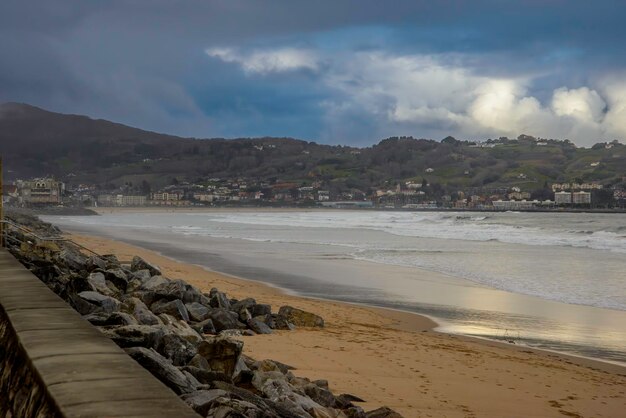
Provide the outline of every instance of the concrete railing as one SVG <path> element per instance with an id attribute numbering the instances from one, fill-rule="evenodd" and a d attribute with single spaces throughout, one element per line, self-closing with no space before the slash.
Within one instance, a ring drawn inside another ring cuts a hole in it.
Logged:
<path id="1" fill-rule="evenodd" d="M 196 413 L 186 405 L 168 388 L 132 359 L 126 353 L 79 315 L 4 249 L 0 249 L 0 416 L 25 417 L 199 417 Z"/>

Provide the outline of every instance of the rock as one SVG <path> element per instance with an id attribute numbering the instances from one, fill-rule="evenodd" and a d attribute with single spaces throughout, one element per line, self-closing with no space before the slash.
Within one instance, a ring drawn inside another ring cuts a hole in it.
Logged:
<path id="1" fill-rule="evenodd" d="M 240 385 L 248 384 L 251 382 L 254 375 L 253 373 L 246 364 L 242 357 L 240 356 L 236 364 L 235 369 L 233 373 L 232 378 L 233 383 Z"/>
<path id="2" fill-rule="evenodd" d="M 120 262 L 114 254 L 108 254 L 104 255 L 100 255 L 100 257 L 106 264 L 106 269 L 111 269 L 120 268 L 121 266 Z"/>
<path id="3" fill-rule="evenodd" d="M 215 417 L 224 418 L 228 417 L 237 418 L 278 418 L 279 416 L 269 411 L 264 411 L 255 405 L 246 401 L 225 396 L 220 396 L 213 400 L 207 410 L 207 417 Z"/>
<path id="4" fill-rule="evenodd" d="M 323 379 L 319 379 L 312 382 L 312 383 L 324 389 L 329 389 L 329 384 L 328 380 Z"/>
<path id="5" fill-rule="evenodd" d="M 190 320 L 189 315 L 185 306 L 182 301 L 177 299 L 176 300 L 168 301 L 163 299 L 153 303 L 150 307 L 150 310 L 155 314 L 160 314 L 164 313 L 172 316 L 178 319 L 181 319 L 188 322 Z"/>
<path id="6" fill-rule="evenodd" d="M 324 320 L 320 316 L 289 306 L 284 306 L 280 308 L 278 315 L 284 317 L 291 323 L 297 326 L 310 327 L 324 327 Z"/>
<path id="7" fill-rule="evenodd" d="M 197 332 L 201 334 L 215 334 L 217 333 L 214 325 L 211 319 L 207 319 L 203 321 L 195 324 L 192 324 L 191 327 Z"/>
<path id="8" fill-rule="evenodd" d="M 122 312 L 104 313 L 106 312 L 99 312 L 90 314 L 84 316 L 83 319 L 89 321 L 92 325 L 99 326 L 124 325 L 138 325 L 137 320 L 132 316 L 126 313 Z"/>
<path id="9" fill-rule="evenodd" d="M 334 395 L 328 390 L 320 387 L 314 384 L 309 384 L 303 387 L 304 394 L 317 403 L 325 407 L 334 408 L 338 405 Z"/>
<path id="10" fill-rule="evenodd" d="M 267 315 L 265 319 L 265 323 L 272 329 L 283 330 L 295 330 L 295 325 L 290 322 L 284 317 L 280 315 L 274 314 L 270 314 L 272 315 Z"/>
<path id="11" fill-rule="evenodd" d="M 271 305 L 267 304 L 257 304 L 249 308 L 248 308 L 253 318 L 254 317 L 263 316 L 272 314 L 271 313 Z"/>
<path id="12" fill-rule="evenodd" d="M 66 248 L 61 251 L 57 256 L 61 264 L 72 270 L 79 271 L 83 270 L 87 270 L 87 257 L 76 251 L 71 250 Z"/>
<path id="13" fill-rule="evenodd" d="M 323 408 L 313 408 L 308 411 L 313 418 L 346 418 L 345 414 L 342 411 L 334 409 L 321 407 Z"/>
<path id="14" fill-rule="evenodd" d="M 203 417 L 207 416 L 208 411 L 211 404 L 216 398 L 221 397 L 228 397 L 228 393 L 226 391 L 218 389 L 213 389 L 211 390 L 203 390 L 197 391 L 187 394 L 182 395 L 181 398 L 184 402 L 188 404 L 192 409 Z"/>
<path id="15" fill-rule="evenodd" d="M 152 290 L 162 285 L 169 283 L 169 280 L 164 277 L 160 275 L 155 275 L 142 284 L 141 289 L 144 290 Z"/>
<path id="16" fill-rule="evenodd" d="M 235 303 L 231 305 L 231 310 L 235 312 L 239 312 L 243 309 L 245 309 L 249 310 L 254 306 L 256 305 L 256 300 L 252 298 L 246 298 L 242 300 Z"/>
<path id="17" fill-rule="evenodd" d="M 209 311 L 209 317 L 212 321 L 215 328 L 218 332 L 223 330 L 230 329 L 243 329 L 247 328 L 238 320 L 238 315 L 235 313 L 225 309 L 221 308 L 217 308 Z"/>
<path id="18" fill-rule="evenodd" d="M 243 330 L 237 329 L 229 329 L 227 330 L 219 331 L 218 336 L 227 337 L 240 337 L 244 335 Z"/>
<path id="19" fill-rule="evenodd" d="M 162 336 L 156 349 L 161 354 L 172 361 L 175 366 L 185 366 L 197 353 L 196 349 L 194 344 L 188 341 L 179 335 L 172 333 L 168 333 Z"/>
<path id="20" fill-rule="evenodd" d="M 375 410 L 370 411 L 365 413 L 365 417 L 368 418 L 402 418 L 402 416 L 388 407 L 382 407 Z"/>
<path id="21" fill-rule="evenodd" d="M 86 279 L 92 287 L 92 289 L 107 296 L 112 296 L 113 292 L 107 285 L 104 274 L 100 272 L 93 272 L 88 275 Z"/>
<path id="22" fill-rule="evenodd" d="M 188 284 L 184 293 L 182 299 L 185 304 L 192 303 L 198 303 L 208 307 L 210 306 L 210 300 L 198 289 Z"/>
<path id="23" fill-rule="evenodd" d="M 92 291 L 85 291 L 79 293 L 73 300 L 75 303 L 75 307 L 78 312 L 84 315 L 87 314 L 100 311 L 110 313 L 119 310 L 121 304 L 117 299 Z"/>
<path id="24" fill-rule="evenodd" d="M 255 371 L 254 376 L 251 383 L 254 387 L 272 401 L 293 413 L 297 415 L 306 417 L 311 416 L 306 411 L 316 408 L 321 408 L 323 407 L 311 399 L 299 394 L 295 392 L 293 387 L 287 381 L 285 375 L 276 371 L 265 372 Z"/>
<path id="25" fill-rule="evenodd" d="M 92 272 L 92 271 L 97 269 L 106 270 L 107 266 L 106 261 L 99 257 L 94 255 L 88 257 L 85 263 L 85 268 L 86 266 L 87 271 Z"/>
<path id="26" fill-rule="evenodd" d="M 203 305 L 197 302 L 193 302 L 185 304 L 185 306 L 189 314 L 190 319 L 197 322 L 201 322 L 207 319 L 209 314 L 209 309 Z"/>
<path id="27" fill-rule="evenodd" d="M 226 375 L 221 372 L 213 371 L 209 370 L 205 370 L 192 366 L 188 365 L 181 368 L 181 370 L 190 374 L 199 382 L 202 384 L 210 385 L 217 381 L 231 381 L 231 377 Z"/>
<path id="28" fill-rule="evenodd" d="M 146 325 L 158 325 L 163 323 L 154 313 L 152 313 L 149 309 L 141 300 L 135 297 L 130 297 L 123 302 L 121 309 L 126 312 L 134 316 L 137 320 L 139 324 Z"/>
<path id="29" fill-rule="evenodd" d="M 244 308 L 242 308 L 238 313 L 238 317 L 241 322 L 243 323 L 247 323 L 248 321 L 252 319 L 252 316 L 248 310 Z"/>
<path id="30" fill-rule="evenodd" d="M 199 334 L 187 323 L 185 321 L 179 320 L 169 315 L 165 314 L 160 314 L 159 317 L 164 324 L 167 330 L 181 337 L 195 345 L 196 345 L 203 340 L 202 336 Z"/>
<path id="31" fill-rule="evenodd" d="M 152 349 L 148 349 L 141 347 L 134 347 L 132 348 L 127 348 L 126 352 L 134 359 L 167 386 L 179 395 L 194 392 L 197 388 L 197 384 L 186 375 L 174 366 L 165 358 Z"/>
<path id="32" fill-rule="evenodd" d="M 285 364 L 274 360 L 270 360 L 266 359 L 267 360 L 257 361 L 253 362 L 250 367 L 254 370 L 265 371 L 278 371 L 283 374 L 287 374 L 290 370 L 294 370 L 294 367 Z"/>
<path id="33" fill-rule="evenodd" d="M 234 372 L 240 355 L 243 349 L 243 342 L 225 337 L 218 336 L 209 338 L 201 342 L 198 346 L 198 353 L 206 359 L 209 365 L 210 370 L 220 372 L 232 378 Z"/>
<path id="34" fill-rule="evenodd" d="M 361 407 L 357 406 L 353 406 L 343 410 L 343 412 L 346 416 L 348 418 L 366 418 L 366 415 L 364 411 Z"/>
<path id="35" fill-rule="evenodd" d="M 183 280 L 178 279 L 176 280 L 171 280 L 152 289 L 159 298 L 170 300 L 182 300 L 185 294 L 187 285 Z"/>
<path id="36" fill-rule="evenodd" d="M 198 354 L 196 354 L 188 363 L 187 365 L 193 367 L 197 368 L 201 370 L 209 370 L 210 367 L 208 362 L 202 355 Z"/>
<path id="37" fill-rule="evenodd" d="M 248 327 L 256 333 L 259 334 L 271 334 L 272 332 L 271 328 L 266 324 L 258 319 L 252 318 L 254 319 L 250 319 L 247 323 Z"/>
<path id="38" fill-rule="evenodd" d="M 231 306 L 230 302 L 225 293 L 219 292 L 216 288 L 212 288 L 209 294 L 210 302 L 210 306 L 214 308 L 222 308 L 230 311 Z"/>
<path id="39" fill-rule="evenodd" d="M 128 278 L 125 272 L 120 268 L 113 269 L 109 269 L 104 272 L 105 279 L 110 282 L 118 289 L 122 292 L 126 292 L 128 284 Z"/>
<path id="40" fill-rule="evenodd" d="M 352 402 L 367 402 L 364 400 L 354 395 L 350 394 L 342 394 L 336 397 L 339 403 L 343 405 L 351 405 Z M 328 386 L 326 386 L 326 389 L 328 389 Z"/>
<path id="41" fill-rule="evenodd" d="M 131 271 L 135 272 L 139 270 L 144 270 L 144 269 L 149 271 L 151 275 L 160 275 L 161 271 L 159 267 L 146 261 L 140 257 L 134 256 L 131 263 Z"/>
<path id="42" fill-rule="evenodd" d="M 162 338 L 168 333 L 164 326 L 132 325 L 126 326 L 108 327 L 100 328 L 100 329 L 103 334 L 110 338 L 119 346 L 123 348 L 130 347 L 140 347 L 157 348 L 160 344 Z"/>

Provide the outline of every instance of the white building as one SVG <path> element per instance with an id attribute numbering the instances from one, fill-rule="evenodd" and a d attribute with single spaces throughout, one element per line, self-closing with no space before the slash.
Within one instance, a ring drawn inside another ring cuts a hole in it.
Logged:
<path id="1" fill-rule="evenodd" d="M 591 204 L 591 194 L 590 192 L 578 191 L 580 192 L 576 192 L 572 193 L 572 203 L 575 204 Z"/>
<path id="2" fill-rule="evenodd" d="M 572 203 L 572 194 L 569 192 L 561 191 L 555 193 L 555 204 L 558 205 L 568 205 Z"/>

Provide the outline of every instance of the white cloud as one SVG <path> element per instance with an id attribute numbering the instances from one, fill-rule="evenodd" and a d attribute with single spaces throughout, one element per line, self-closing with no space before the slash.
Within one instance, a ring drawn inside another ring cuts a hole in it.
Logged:
<path id="1" fill-rule="evenodd" d="M 248 73 L 259 73 L 264 74 L 274 72 L 282 72 L 306 69 L 316 71 L 319 65 L 317 57 L 312 51 L 293 48 L 284 48 L 269 50 L 256 50 L 251 52 L 245 53 L 229 48 L 211 48 L 204 50 L 208 55 L 226 62 L 239 64 Z"/>
<path id="2" fill-rule="evenodd" d="M 603 113 L 606 106 L 605 102 L 595 90 L 592 90 L 587 87 L 583 87 L 569 90 L 565 87 L 561 87 L 554 91 L 552 101 L 552 108 L 555 114 L 559 116 L 571 116 L 582 121 L 591 122 L 600 122 L 604 116 Z"/>
<path id="3" fill-rule="evenodd" d="M 530 93 L 533 77 L 494 78 L 475 74 L 470 69 L 458 64 L 448 64 L 452 57 L 419 55 L 397 56 L 377 52 L 355 53 L 347 58 L 337 58 L 329 73 L 325 77 L 325 83 L 339 93 L 337 100 L 343 104 L 330 106 L 328 99 L 324 105 L 333 112 L 327 119 L 335 119 L 333 126 L 348 118 L 337 109 L 349 109 L 353 115 L 356 107 L 373 118 L 382 126 L 376 131 L 385 135 L 408 134 L 407 129 L 413 129 L 412 134 L 419 136 L 429 133 L 443 136 L 450 134 L 463 138 L 472 137 L 477 138 L 504 135 L 512 137 L 522 133 L 543 137 L 568 138 L 582 145 L 590 145 L 601 140 L 626 137 L 626 83 L 598 81 L 598 88 L 584 87 L 573 89 L 562 87 L 555 89 L 545 105 Z"/>

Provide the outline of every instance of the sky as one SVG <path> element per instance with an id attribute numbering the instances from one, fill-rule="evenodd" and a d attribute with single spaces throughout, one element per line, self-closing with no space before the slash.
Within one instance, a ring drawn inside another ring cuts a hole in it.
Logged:
<path id="1" fill-rule="evenodd" d="M 526 134 L 538 137 L 568 139 L 582 146 L 626 137 L 626 0 L 391 0 L 306 0 L 127 0 L 123 1 L 51 0 L 2 0 L 0 7 L 0 102 L 24 102 L 57 112 L 83 114 L 155 131 L 199 138 L 269 136 L 292 137 L 324 143 L 367 146 L 389 136 L 410 136 L 440 140 L 450 134 L 459 139 L 477 140 Z"/>

